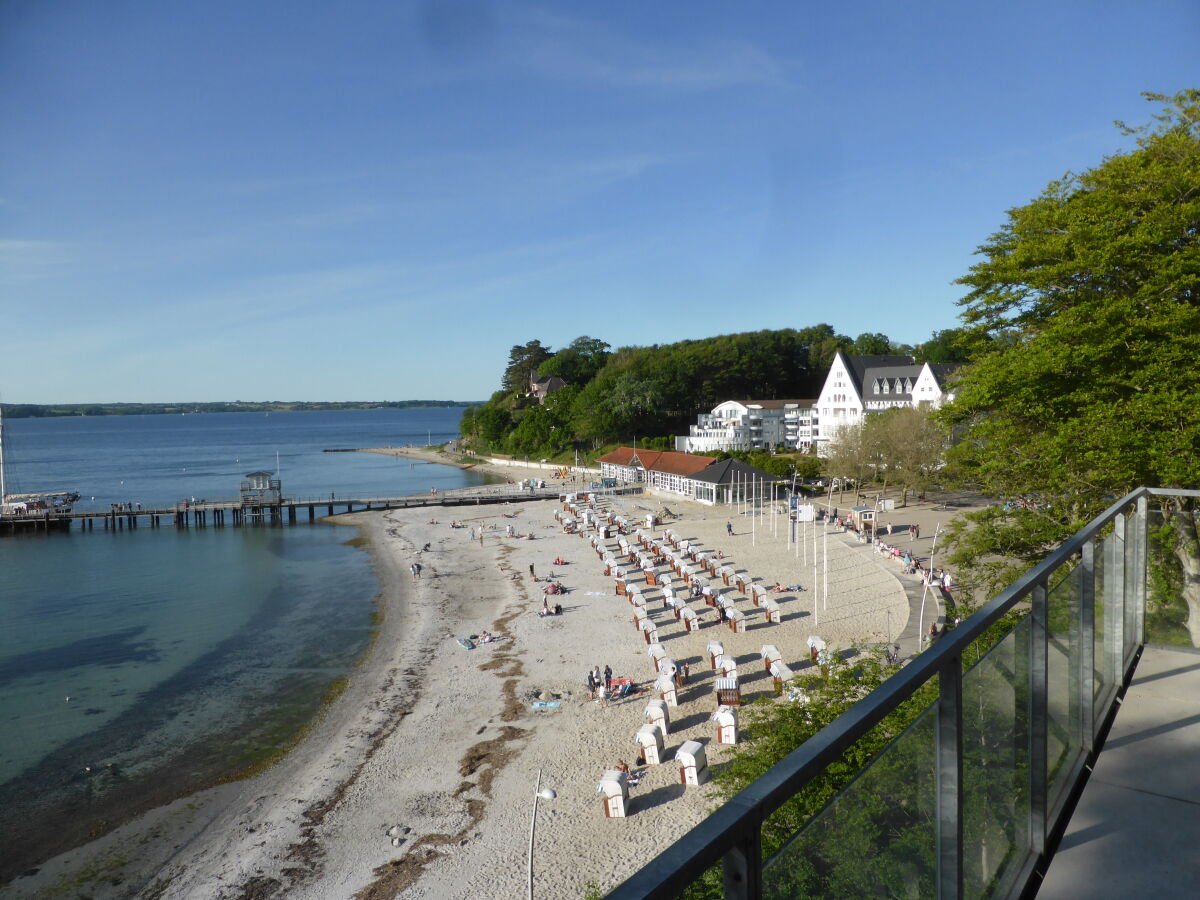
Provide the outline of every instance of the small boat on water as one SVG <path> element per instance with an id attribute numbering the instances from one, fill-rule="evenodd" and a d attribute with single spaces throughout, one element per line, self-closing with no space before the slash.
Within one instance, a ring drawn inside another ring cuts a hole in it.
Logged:
<path id="1" fill-rule="evenodd" d="M 8 493 L 5 469 L 3 409 L 0 405 L 0 533 L 31 530 L 64 530 L 70 527 L 73 504 L 80 499 L 80 494 L 70 491 L 27 493 Z"/>

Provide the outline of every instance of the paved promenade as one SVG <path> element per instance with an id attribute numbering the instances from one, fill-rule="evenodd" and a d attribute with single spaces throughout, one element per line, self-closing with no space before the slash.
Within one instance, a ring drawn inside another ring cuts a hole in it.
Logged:
<path id="1" fill-rule="evenodd" d="M 1039 898 L 1116 898 L 1153 897 L 1159 900 L 1200 897 L 1200 651 L 1146 647 L 1130 687 L 1040 891 Z"/>

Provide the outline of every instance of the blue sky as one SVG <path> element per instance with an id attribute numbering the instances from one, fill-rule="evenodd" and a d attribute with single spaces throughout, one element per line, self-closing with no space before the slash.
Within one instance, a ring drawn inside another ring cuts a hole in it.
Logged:
<path id="1" fill-rule="evenodd" d="M 911 343 L 956 323 L 958 286 L 977 245 L 1051 180 L 1128 146 L 1111 121 L 1145 122 L 1153 110 L 1138 93 L 1200 87 L 1200 3 L 764 3 L 212 2 L 196 3 L 0 0 L 0 393 L 6 402 L 483 398 L 496 388 L 511 345 L 537 338 L 556 348 L 585 333 L 619 346 L 827 322 L 846 335 L 876 330 Z"/>

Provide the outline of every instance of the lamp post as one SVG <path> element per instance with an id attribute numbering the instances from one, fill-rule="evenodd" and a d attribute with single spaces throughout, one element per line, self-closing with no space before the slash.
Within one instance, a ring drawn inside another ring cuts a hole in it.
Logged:
<path id="1" fill-rule="evenodd" d="M 923 627 L 923 619 L 926 599 L 932 579 L 933 564 L 936 551 L 937 538 L 940 532 L 940 521 L 935 528 L 930 557 L 929 568 L 923 589 L 919 616 L 918 635 L 918 649 L 920 649 L 921 645 L 925 638 Z"/>
<path id="2" fill-rule="evenodd" d="M 533 858 L 536 818 L 539 799 L 553 800 L 557 796 L 555 791 L 549 788 L 541 788 L 540 784 L 541 778 L 541 769 L 539 768 L 533 803 L 531 819 L 528 856 L 528 900 L 533 900 Z"/>

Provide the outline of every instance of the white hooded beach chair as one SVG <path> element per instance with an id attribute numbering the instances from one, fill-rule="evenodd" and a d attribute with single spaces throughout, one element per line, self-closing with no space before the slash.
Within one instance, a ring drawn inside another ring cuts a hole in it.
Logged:
<path id="1" fill-rule="evenodd" d="M 710 640 L 707 645 L 706 650 L 710 658 L 710 665 L 713 670 L 716 670 L 718 666 L 718 659 L 724 655 L 724 648 L 722 642 L 715 640 Z"/>
<path id="2" fill-rule="evenodd" d="M 626 817 L 629 798 L 628 777 L 625 773 L 615 770 L 609 770 L 604 773 L 597 787 L 597 792 L 602 798 L 605 817 Z"/>
<path id="3" fill-rule="evenodd" d="M 644 713 L 644 719 L 646 723 L 659 729 L 664 739 L 669 732 L 670 726 L 670 717 L 666 701 L 659 699 L 652 699 L 648 703 Z"/>
<path id="4" fill-rule="evenodd" d="M 670 707 L 678 707 L 677 690 L 673 676 L 661 671 L 659 676 L 655 682 L 654 687 L 655 691 L 659 694 L 659 698 L 665 702 Z"/>
<path id="5" fill-rule="evenodd" d="M 735 708 L 719 706 L 711 718 L 716 725 L 716 740 L 718 744 L 729 745 L 737 744 L 737 713 Z"/>
<path id="6" fill-rule="evenodd" d="M 705 782 L 708 776 L 706 759 L 703 745 L 697 741 L 688 741 L 680 746 L 675 755 L 675 760 L 679 765 L 680 782 L 685 785 L 697 786 Z"/>

